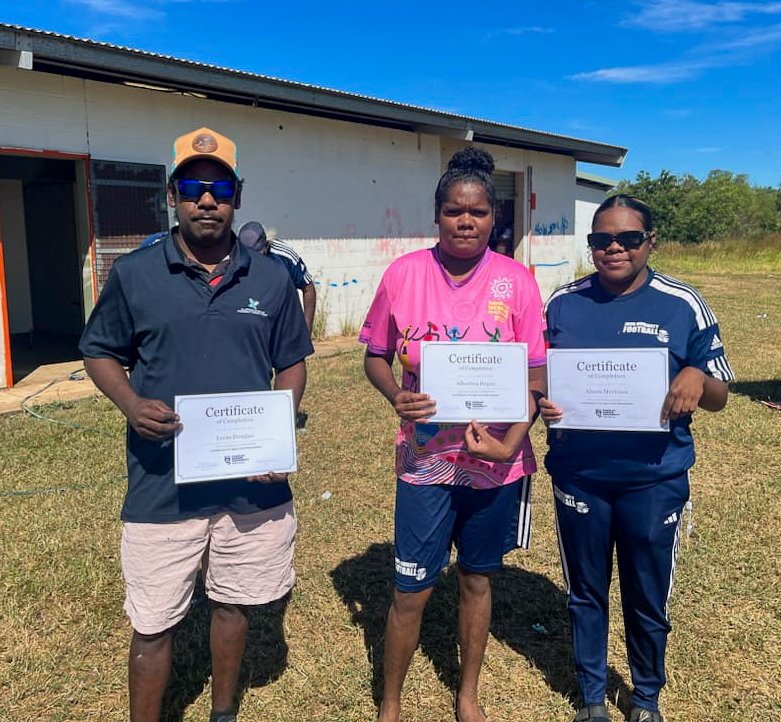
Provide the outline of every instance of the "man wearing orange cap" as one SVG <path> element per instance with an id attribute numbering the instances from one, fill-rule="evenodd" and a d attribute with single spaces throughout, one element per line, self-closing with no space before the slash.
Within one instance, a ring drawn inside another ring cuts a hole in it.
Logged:
<path id="1" fill-rule="evenodd" d="M 231 223 L 241 200 L 242 181 L 238 171 L 236 147 L 231 140 L 205 127 L 175 140 L 167 203 L 175 210 L 179 224 L 158 243 L 116 260 L 80 343 L 88 375 L 127 417 L 128 487 L 121 514 L 123 525 L 121 555 L 126 587 L 125 609 L 133 628 L 129 660 L 130 722 L 158 721 L 172 660 L 172 630 L 189 610 L 199 567 L 213 608 L 210 637 L 213 673 L 211 722 L 235 722 L 237 681 L 247 633 L 247 607 L 282 598 L 292 587 L 295 579 L 292 563 L 296 522 L 287 474 L 268 474 L 260 477 L 178 485 L 174 481 L 172 436 L 182 427 L 173 409 L 175 395 L 210 394 L 267 390 L 274 375 L 274 389 L 291 389 L 297 409 L 306 381 L 305 357 L 313 351 L 299 301 L 284 268 L 237 242 Z"/>

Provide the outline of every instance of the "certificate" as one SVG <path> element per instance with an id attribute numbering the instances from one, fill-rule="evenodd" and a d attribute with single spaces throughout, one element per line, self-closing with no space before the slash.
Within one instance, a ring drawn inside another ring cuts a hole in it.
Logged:
<path id="1" fill-rule="evenodd" d="M 183 427 L 174 439 L 174 467 L 176 484 L 239 478 L 273 472 L 283 473 L 296 471 L 296 447 L 293 400 L 292 390 L 176 396 L 174 405 Z"/>
<path id="2" fill-rule="evenodd" d="M 563 410 L 563 418 L 558 422 L 550 424 L 550 428 L 565 428 L 613 431 L 669 431 L 669 424 L 660 422 L 662 408 L 669 386 L 668 350 L 664 347 L 638 349 L 548 349 L 548 394 L 550 399 Z"/>
<path id="3" fill-rule="evenodd" d="M 429 418 L 434 422 L 466 423 L 473 419 L 483 422 L 511 423 L 528 420 L 528 372 L 527 347 L 526 343 L 466 342 L 423 342 L 421 346 L 420 391 L 430 396 L 436 403 L 436 413 Z"/>

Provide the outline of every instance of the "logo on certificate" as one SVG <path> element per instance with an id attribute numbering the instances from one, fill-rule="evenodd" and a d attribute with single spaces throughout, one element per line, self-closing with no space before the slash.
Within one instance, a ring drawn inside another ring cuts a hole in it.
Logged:
<path id="1" fill-rule="evenodd" d="M 240 464 L 245 462 L 249 459 L 243 454 L 237 454 L 233 455 L 225 455 L 224 460 L 225 464 L 229 465 L 234 464 Z"/>
<path id="2" fill-rule="evenodd" d="M 619 414 L 615 409 L 606 409 L 594 408 L 595 414 L 598 418 L 618 418 Z"/>

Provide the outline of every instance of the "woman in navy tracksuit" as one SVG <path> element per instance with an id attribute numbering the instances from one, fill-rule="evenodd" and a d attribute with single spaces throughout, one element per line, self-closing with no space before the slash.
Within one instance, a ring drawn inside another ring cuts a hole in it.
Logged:
<path id="1" fill-rule="evenodd" d="M 617 557 L 628 655 L 634 688 L 629 722 L 661 722 L 657 699 L 665 682 L 664 657 L 669 626 L 667 605 L 671 591 L 683 509 L 689 497 L 688 469 L 695 463 L 690 421 L 697 408 L 718 412 L 726 404 L 729 382 L 735 378 L 725 356 L 716 319 L 698 292 L 681 282 L 653 271 L 646 263 L 656 241 L 650 209 L 643 202 L 623 194 L 606 199 L 596 211 L 588 240 L 597 272 L 559 288 L 545 306 L 551 348 L 668 348 L 670 387 L 663 404 L 662 421 L 670 421 L 668 433 L 549 429 L 546 465 L 553 481 L 558 535 L 570 611 L 575 662 L 582 702 L 573 722 L 605 722 L 609 719 L 605 701 L 607 674 L 608 597 L 614 547 Z M 563 418 L 563 411 L 547 398 L 540 401 L 542 418 L 548 423 Z"/>

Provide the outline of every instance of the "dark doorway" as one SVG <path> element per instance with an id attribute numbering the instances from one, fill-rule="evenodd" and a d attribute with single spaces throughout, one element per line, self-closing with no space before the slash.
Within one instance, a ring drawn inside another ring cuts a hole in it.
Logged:
<path id="1" fill-rule="evenodd" d="M 496 171 L 493 176 L 497 198 L 494 232 L 490 245 L 494 251 L 513 257 L 515 249 L 515 197 L 516 193 L 515 186 L 515 173 L 503 171 Z"/>
<path id="2" fill-rule="evenodd" d="M 88 238 L 79 240 L 84 233 L 77 221 L 77 192 L 85 193 L 77 179 L 76 161 L 56 158 L 32 158 L 21 156 L 0 156 L 0 181 L 3 197 L 0 225 L 4 254 L 13 383 L 17 382 L 41 365 L 79 359 L 78 340 L 84 325 L 84 291 L 82 278 Z"/>

